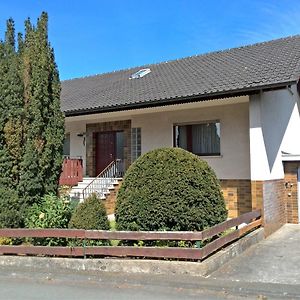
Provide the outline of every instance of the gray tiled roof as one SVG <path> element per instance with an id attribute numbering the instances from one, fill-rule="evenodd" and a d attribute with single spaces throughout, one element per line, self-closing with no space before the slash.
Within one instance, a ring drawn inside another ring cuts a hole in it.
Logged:
<path id="1" fill-rule="evenodd" d="M 239 92 L 246 92 L 295 82 L 299 79 L 300 69 L 300 35 L 289 37 L 253 45 L 184 58 L 177 60 L 144 66 L 93 76 L 63 81 L 62 85 L 61 106 L 66 115 L 74 115 L 83 113 L 107 111 L 139 107 L 143 105 L 155 105 L 173 103 L 178 100 L 187 101 L 196 97 L 200 100 L 208 99 L 214 95 L 219 96 L 233 95 Z M 130 75 L 143 68 L 150 68 L 152 72 L 141 78 L 129 80 Z"/>

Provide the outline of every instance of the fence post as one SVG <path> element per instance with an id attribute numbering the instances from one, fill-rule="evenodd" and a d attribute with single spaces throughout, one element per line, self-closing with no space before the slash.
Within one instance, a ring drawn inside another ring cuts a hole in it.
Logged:
<path id="1" fill-rule="evenodd" d="M 86 259 L 86 240 L 84 237 L 83 242 L 83 249 L 84 259 Z"/>

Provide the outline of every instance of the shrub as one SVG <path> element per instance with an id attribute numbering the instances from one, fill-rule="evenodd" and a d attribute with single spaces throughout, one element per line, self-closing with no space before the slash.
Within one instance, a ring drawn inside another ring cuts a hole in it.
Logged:
<path id="1" fill-rule="evenodd" d="M 118 230 L 157 230 L 186 231 L 201 230 L 210 227 L 227 219 L 227 213 L 224 201 L 216 175 L 206 162 L 202 160 L 197 156 L 180 148 L 163 148 L 148 152 L 139 158 L 130 167 L 125 175 L 123 183 L 118 193 L 116 207 L 116 219 Z"/>
<path id="2" fill-rule="evenodd" d="M 72 208 L 70 201 L 65 198 L 60 198 L 52 194 L 44 196 L 39 204 L 34 204 L 28 211 L 27 216 L 25 220 L 26 227 L 31 228 L 67 228 L 70 218 L 71 218 Z M 64 245 L 67 243 L 64 239 L 52 238 L 36 238 L 32 240 L 33 244 L 38 245 Z"/>
<path id="3" fill-rule="evenodd" d="M 17 192 L 11 189 L 8 189 L 0 188 L 0 228 L 17 228 L 24 227 L 24 222 L 25 206 L 22 202 L 22 199 L 19 199 Z"/>
<path id="4" fill-rule="evenodd" d="M 13 239 L 5 237 L 0 237 L 0 245 L 12 245 L 13 243 Z"/>
<path id="5" fill-rule="evenodd" d="M 74 228 L 90 230 L 109 230 L 110 227 L 105 208 L 102 200 L 97 197 L 95 193 L 89 197 L 83 202 L 78 205 L 76 209 L 71 218 L 69 225 L 70 228 Z"/>

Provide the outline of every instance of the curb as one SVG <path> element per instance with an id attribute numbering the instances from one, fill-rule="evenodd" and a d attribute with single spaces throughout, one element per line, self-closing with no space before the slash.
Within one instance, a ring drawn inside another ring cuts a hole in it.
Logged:
<path id="1" fill-rule="evenodd" d="M 16 256 L 0 256 L 0 267 L 9 267 L 13 268 L 17 267 L 24 268 L 28 268 L 36 270 L 41 270 L 50 272 L 56 270 L 90 271 L 97 272 L 118 272 L 129 273 L 152 274 L 165 274 L 201 276 L 207 276 L 235 257 L 243 252 L 251 246 L 264 239 L 264 229 L 260 228 L 247 235 L 224 249 L 219 251 L 202 262 L 169 261 L 161 260 L 137 259 L 121 259 L 117 258 L 89 259 L 60 258 L 40 257 Z"/>

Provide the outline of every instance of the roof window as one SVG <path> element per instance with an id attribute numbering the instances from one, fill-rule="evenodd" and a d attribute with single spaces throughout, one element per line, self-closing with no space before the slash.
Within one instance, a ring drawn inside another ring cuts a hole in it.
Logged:
<path id="1" fill-rule="evenodd" d="M 150 68 L 145 68 L 147 69 L 142 69 L 131 75 L 129 79 L 136 79 L 141 78 L 150 73 L 151 72 Z"/>

